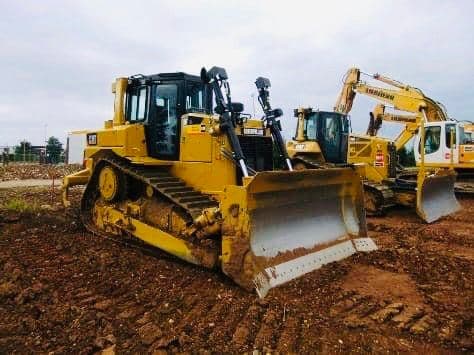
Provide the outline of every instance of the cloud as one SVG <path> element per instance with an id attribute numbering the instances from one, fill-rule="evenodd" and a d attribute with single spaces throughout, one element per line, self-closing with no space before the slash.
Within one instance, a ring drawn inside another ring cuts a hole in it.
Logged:
<path id="1" fill-rule="evenodd" d="M 302 105 L 331 110 L 341 86 L 341 78 L 349 67 L 356 66 L 368 72 L 379 72 L 423 89 L 426 93 L 445 104 L 451 116 L 461 119 L 474 119 L 474 109 L 470 103 L 473 92 L 471 80 L 474 70 L 474 30 L 470 16 L 474 8 L 474 3 L 467 1 L 449 2 L 436 5 L 428 1 L 399 1 L 392 3 L 385 1 L 330 2 L 228 1 L 135 1 L 66 2 L 45 0 L 38 2 L 1 4 L 0 37 L 2 52 L 0 59 L 3 82 L 0 89 L 0 144 L 15 144 L 23 137 L 38 145 L 44 140 L 44 128 L 47 124 L 47 135 L 55 135 L 64 141 L 67 130 L 101 127 L 103 121 L 110 118 L 113 110 L 110 86 L 115 77 L 176 71 L 198 73 L 201 66 L 224 66 L 229 73 L 234 100 L 243 102 L 251 113 L 255 78 L 261 75 L 269 77 L 272 82 L 272 104 L 284 110 L 285 136 L 290 137 L 295 125 L 293 108 Z M 369 111 L 376 102 L 358 95 L 351 115 L 355 132 L 365 131 Z M 393 136 L 400 127 L 385 125 L 383 133 Z"/>

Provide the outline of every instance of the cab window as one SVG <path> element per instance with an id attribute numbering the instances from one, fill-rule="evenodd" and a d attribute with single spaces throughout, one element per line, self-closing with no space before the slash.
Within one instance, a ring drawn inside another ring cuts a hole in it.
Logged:
<path id="1" fill-rule="evenodd" d="M 305 128 L 306 136 L 308 140 L 317 140 L 317 115 L 313 112 L 305 121 Z"/>
<path id="2" fill-rule="evenodd" d="M 330 115 L 332 116 L 326 116 L 325 121 L 326 119 L 325 126 L 325 137 L 331 141 L 335 141 L 337 137 L 338 131 L 338 124 L 339 116 L 334 116 Z"/>
<path id="3" fill-rule="evenodd" d="M 451 131 L 453 131 L 453 136 L 454 146 L 456 143 L 456 125 L 454 124 L 448 124 L 444 127 L 446 127 L 445 138 L 446 142 L 446 146 L 447 148 L 451 148 Z"/>
<path id="4" fill-rule="evenodd" d="M 205 104 L 204 99 L 203 86 L 199 83 L 188 82 L 187 86 L 186 105 L 186 112 L 205 112 Z"/>
<path id="5" fill-rule="evenodd" d="M 178 128 L 177 103 L 177 95 L 178 89 L 176 84 L 162 84 L 156 86 L 154 102 L 157 114 L 156 127 L 156 143 L 158 152 L 163 155 L 174 155 L 177 151 L 178 138 L 177 140 Z"/>
<path id="6" fill-rule="evenodd" d="M 424 141 L 425 149 L 425 154 L 430 154 L 435 152 L 439 150 L 440 145 L 441 127 L 439 126 L 431 126 L 425 128 L 425 143 Z"/>
<path id="7" fill-rule="evenodd" d="M 146 117 L 147 109 L 148 95 L 148 91 L 147 87 L 138 87 L 136 88 L 132 88 L 128 93 L 128 101 L 127 105 L 126 116 L 128 121 L 133 123 L 134 122 L 144 121 Z"/>
<path id="8" fill-rule="evenodd" d="M 341 116 L 342 124 L 342 132 L 345 133 L 350 133 L 351 129 L 350 124 L 350 119 L 346 116 Z"/>

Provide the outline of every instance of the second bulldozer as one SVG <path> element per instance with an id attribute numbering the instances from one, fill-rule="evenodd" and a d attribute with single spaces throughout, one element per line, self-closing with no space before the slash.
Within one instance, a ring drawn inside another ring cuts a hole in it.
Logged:
<path id="1" fill-rule="evenodd" d="M 247 290 L 255 287 L 261 298 L 272 288 L 331 262 L 342 259 L 356 252 L 373 250 L 377 247 L 367 235 L 362 187 L 359 176 L 350 168 L 298 171 L 282 171 L 273 171 L 273 144 L 281 145 L 270 109 L 263 120 L 251 118 L 243 112 L 243 105 L 232 102 L 226 71 L 214 66 L 209 72 L 203 68 L 200 77 L 183 73 L 166 73 L 117 79 L 113 86 L 115 109 L 113 120 L 106 121 L 104 128 L 88 131 L 84 170 L 64 178 L 64 203 L 68 204 L 68 188 L 75 185 L 86 185 L 81 204 L 82 218 L 87 228 L 99 235 L 113 235 L 115 239 L 130 235 L 191 263 L 209 268 L 218 268 Z"/>

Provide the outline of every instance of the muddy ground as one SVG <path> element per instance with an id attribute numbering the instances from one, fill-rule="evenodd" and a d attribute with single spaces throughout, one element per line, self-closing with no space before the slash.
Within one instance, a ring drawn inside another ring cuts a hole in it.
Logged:
<path id="1" fill-rule="evenodd" d="M 11 209 L 0 208 L 0 353 L 91 353 L 103 351 L 107 353 L 223 352 L 230 353 L 252 352 L 256 349 L 262 352 L 327 353 L 369 352 L 382 353 L 453 353 L 474 351 L 473 339 L 474 295 L 474 228 L 472 224 L 474 200 L 462 200 L 463 211 L 430 225 L 423 225 L 410 210 L 392 210 L 386 218 L 369 218 L 370 233 L 381 249 L 375 252 L 356 255 L 343 261 L 326 266 L 272 291 L 263 301 L 239 288 L 223 275 L 184 263 L 160 252 L 124 245 L 94 236 L 82 228 L 76 210 L 64 211 L 60 205 L 58 191 L 52 199 L 48 189 L 0 190 L 0 201 Z M 28 201 L 32 207 L 26 207 L 17 200 Z M 76 202 L 80 192 L 73 193 Z"/>

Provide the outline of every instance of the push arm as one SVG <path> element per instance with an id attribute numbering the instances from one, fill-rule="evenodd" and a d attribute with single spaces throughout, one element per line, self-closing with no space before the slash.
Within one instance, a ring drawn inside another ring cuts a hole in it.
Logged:
<path id="1" fill-rule="evenodd" d="M 270 104 L 269 95 L 269 91 L 268 89 L 271 85 L 269 79 L 261 77 L 258 77 L 255 83 L 257 87 L 259 94 L 259 102 L 262 107 L 265 117 L 264 117 L 267 126 L 270 130 L 274 140 L 280 157 L 284 159 L 287 165 L 288 169 L 292 172 L 293 168 L 287 152 L 283 138 L 281 134 L 281 128 L 280 121 L 276 119 L 284 114 L 281 109 L 272 109 Z"/>
<path id="2" fill-rule="evenodd" d="M 224 68 L 217 67 L 213 67 L 208 72 L 204 67 L 201 71 L 201 80 L 206 84 L 210 84 L 213 90 L 215 96 L 216 106 L 215 110 L 220 116 L 220 129 L 225 132 L 230 142 L 233 152 L 233 157 L 240 167 L 244 178 L 249 176 L 247 167 L 245 162 L 245 158 L 237 136 L 235 132 L 235 124 L 232 119 L 232 104 L 229 85 L 227 81 L 228 77 Z M 226 93 L 226 97 L 225 99 L 221 89 L 221 85 L 225 88 Z"/>

